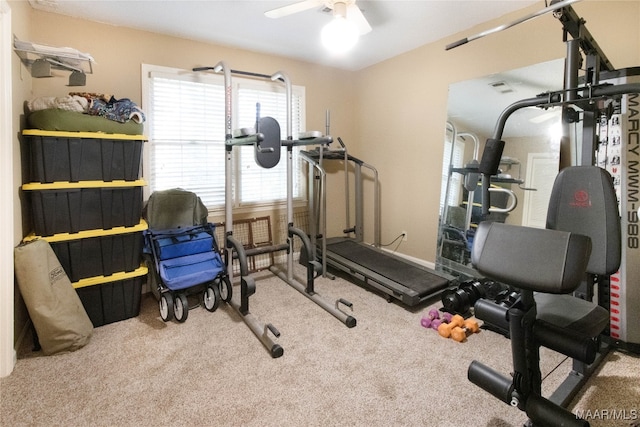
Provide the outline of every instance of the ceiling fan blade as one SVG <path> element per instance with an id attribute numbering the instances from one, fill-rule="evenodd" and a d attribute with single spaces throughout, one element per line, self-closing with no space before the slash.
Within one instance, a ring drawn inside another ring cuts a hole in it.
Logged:
<path id="1" fill-rule="evenodd" d="M 355 23 L 359 31 L 360 35 L 362 35 L 372 31 L 372 28 L 365 17 L 362 12 L 354 2 L 347 7 L 347 19 Z"/>
<path id="2" fill-rule="evenodd" d="M 316 7 L 322 6 L 325 2 L 322 0 L 306 0 L 299 2 L 295 3 L 265 12 L 265 16 L 272 18 L 278 18 L 286 16 L 307 10 Z"/>

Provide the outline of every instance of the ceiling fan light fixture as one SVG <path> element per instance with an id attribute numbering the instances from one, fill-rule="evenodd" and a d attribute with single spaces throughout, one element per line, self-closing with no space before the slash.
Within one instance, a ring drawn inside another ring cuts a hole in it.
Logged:
<path id="1" fill-rule="evenodd" d="M 321 32 L 321 39 L 324 46 L 333 53 L 345 53 L 354 47 L 359 38 L 359 31 L 355 24 L 344 17 L 337 14 L 328 24 L 324 26 Z"/>

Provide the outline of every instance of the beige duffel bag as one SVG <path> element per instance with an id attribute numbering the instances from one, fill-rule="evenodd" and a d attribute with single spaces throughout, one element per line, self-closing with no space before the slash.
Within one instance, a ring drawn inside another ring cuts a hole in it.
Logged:
<path id="1" fill-rule="evenodd" d="M 38 239 L 27 243 L 23 243 L 14 250 L 15 273 L 19 288 L 38 336 L 43 353 L 49 355 L 65 351 L 74 351 L 86 345 L 89 341 L 93 331 L 93 325 L 86 312 L 78 295 L 48 242 L 44 240 Z"/>

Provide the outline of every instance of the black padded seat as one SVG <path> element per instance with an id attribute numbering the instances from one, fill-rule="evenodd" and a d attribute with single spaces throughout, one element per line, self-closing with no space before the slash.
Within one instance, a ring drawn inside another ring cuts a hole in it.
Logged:
<path id="1" fill-rule="evenodd" d="M 492 279 L 512 285 L 522 290 L 552 294 L 567 294 L 575 290 L 580 283 L 585 271 L 591 250 L 591 242 L 588 237 L 569 232 L 518 226 L 495 222 L 481 222 L 478 227 L 474 239 L 472 262 L 479 272 Z"/>
<path id="2" fill-rule="evenodd" d="M 564 329 L 577 333 L 591 337 L 595 337 L 605 329 L 609 323 L 609 313 L 605 308 L 587 301 L 577 298 L 572 295 L 554 295 L 542 293 L 536 293 L 534 296 L 537 307 L 537 314 L 536 318 Z M 566 309 L 570 306 L 570 310 Z"/>

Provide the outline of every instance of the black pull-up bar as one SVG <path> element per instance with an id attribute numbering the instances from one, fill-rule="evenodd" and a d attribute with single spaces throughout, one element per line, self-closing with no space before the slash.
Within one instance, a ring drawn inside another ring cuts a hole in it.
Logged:
<path id="1" fill-rule="evenodd" d="M 502 31 L 539 16 L 568 6 L 573 3 L 580 1 L 581 0 L 563 0 L 561 1 L 552 1 L 551 5 L 531 14 L 516 20 L 510 23 L 504 24 L 492 29 L 484 31 L 475 35 L 467 37 L 452 43 L 446 46 L 444 50 L 449 50 L 460 46 L 472 41 L 486 36 L 495 33 Z"/>

